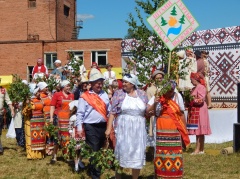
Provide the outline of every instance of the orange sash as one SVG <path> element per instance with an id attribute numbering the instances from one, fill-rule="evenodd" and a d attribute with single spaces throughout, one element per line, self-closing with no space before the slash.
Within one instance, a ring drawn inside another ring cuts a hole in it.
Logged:
<path id="1" fill-rule="evenodd" d="M 186 147 L 188 148 L 190 145 L 190 141 L 186 127 L 183 122 L 179 114 L 180 114 L 180 109 L 178 105 L 175 101 L 171 100 L 167 100 L 168 105 L 167 110 L 168 115 L 172 118 L 175 124 L 181 135 Z"/>
<path id="2" fill-rule="evenodd" d="M 107 107 L 105 103 L 97 94 L 93 93 L 89 93 L 89 91 L 84 92 L 81 96 L 85 101 L 87 101 L 89 105 L 90 105 L 98 112 L 103 116 L 107 123 L 108 120 L 107 115 Z"/>

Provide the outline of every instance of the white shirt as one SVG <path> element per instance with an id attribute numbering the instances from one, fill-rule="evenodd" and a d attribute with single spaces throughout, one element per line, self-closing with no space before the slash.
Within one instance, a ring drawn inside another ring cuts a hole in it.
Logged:
<path id="1" fill-rule="evenodd" d="M 103 73 L 105 80 L 114 79 L 116 79 L 116 75 L 114 71 L 110 71 L 110 74 L 109 71 L 106 71 Z M 111 77 L 110 75 L 111 73 Z"/>

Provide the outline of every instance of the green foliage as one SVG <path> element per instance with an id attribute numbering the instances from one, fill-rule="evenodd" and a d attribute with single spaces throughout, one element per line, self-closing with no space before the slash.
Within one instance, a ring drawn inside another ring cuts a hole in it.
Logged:
<path id="1" fill-rule="evenodd" d="M 162 17 L 161 18 L 161 26 L 163 26 L 167 25 L 167 24 L 166 20 Z"/>
<path id="2" fill-rule="evenodd" d="M 59 129 L 56 125 L 55 127 L 52 123 L 49 124 L 44 126 L 44 130 L 49 134 L 49 136 L 54 138 L 54 140 L 58 141 L 59 144 L 58 133 Z"/>
<path id="3" fill-rule="evenodd" d="M 127 22 L 129 26 L 127 38 L 131 38 L 136 41 L 136 45 L 132 48 L 133 59 L 131 59 L 135 62 L 131 65 L 136 65 L 136 70 L 138 74 L 139 81 L 143 84 L 147 84 L 150 82 L 151 70 L 152 67 L 155 66 L 159 69 L 164 71 L 168 65 L 169 55 L 170 52 L 163 42 L 158 36 L 153 29 L 149 29 L 146 23 L 145 17 L 149 16 L 153 13 L 167 1 L 165 0 L 153 0 L 145 2 L 146 1 L 140 1 L 136 0 L 137 7 L 135 9 L 137 15 L 138 21 L 134 18 L 134 14 L 130 13 Z M 173 56 L 171 63 L 171 68 L 169 76 L 173 79 L 177 79 L 177 72 L 176 72 L 178 61 L 176 56 Z M 131 63 L 133 62 L 128 62 Z"/>
<path id="4" fill-rule="evenodd" d="M 51 92 L 55 89 L 58 84 L 58 82 L 56 80 L 53 76 L 51 76 L 44 81 L 46 82 L 48 86 L 48 90 Z"/>
<path id="5" fill-rule="evenodd" d="M 68 53 L 69 59 L 69 63 L 68 61 L 67 67 L 70 67 L 68 66 L 72 67 L 73 71 L 69 72 L 68 71 L 67 78 L 70 82 L 71 83 L 71 87 L 73 87 L 75 83 L 76 78 L 77 79 L 81 79 L 80 72 L 80 67 L 83 63 L 83 60 L 81 59 L 76 59 L 74 56 L 74 52 L 70 51 Z"/>
<path id="6" fill-rule="evenodd" d="M 178 15 L 177 14 L 176 7 L 174 6 L 170 14 L 174 16 Z"/>
<path id="7" fill-rule="evenodd" d="M 114 167 L 116 170 L 120 171 L 120 168 L 119 163 L 115 158 L 115 156 L 113 150 L 109 148 L 105 149 L 106 148 L 102 148 L 98 151 L 93 151 L 91 147 L 84 141 L 78 141 L 78 142 L 73 138 L 71 138 L 67 148 L 68 153 L 63 158 L 74 157 L 76 156 L 76 146 L 79 145 L 80 147 L 80 156 L 83 158 L 87 159 L 91 159 L 91 163 L 94 165 L 95 165 L 100 169 L 102 174 L 106 172 L 107 169 L 108 173 L 110 169 Z"/>
<path id="8" fill-rule="evenodd" d="M 23 83 L 22 84 L 22 79 L 16 74 L 11 75 L 13 76 L 13 82 L 11 83 L 9 88 L 8 91 L 9 96 L 12 102 L 16 103 L 25 101 L 27 99 L 30 97 L 30 90 L 28 86 Z"/>
<path id="9" fill-rule="evenodd" d="M 185 16 L 183 14 L 179 21 L 179 23 L 184 24 L 185 24 Z"/>
<path id="10" fill-rule="evenodd" d="M 190 102 L 195 98 L 191 95 L 191 90 L 187 90 L 185 91 L 184 91 L 183 95 L 183 99 L 185 103 L 186 106 L 189 106 Z"/>

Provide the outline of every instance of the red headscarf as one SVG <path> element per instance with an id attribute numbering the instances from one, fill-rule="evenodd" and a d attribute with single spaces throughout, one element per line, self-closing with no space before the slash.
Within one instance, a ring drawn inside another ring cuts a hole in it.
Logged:
<path id="1" fill-rule="evenodd" d="M 199 82 L 201 84 L 205 86 L 205 82 L 204 77 L 201 73 L 191 73 L 190 78 L 195 80 Z"/>

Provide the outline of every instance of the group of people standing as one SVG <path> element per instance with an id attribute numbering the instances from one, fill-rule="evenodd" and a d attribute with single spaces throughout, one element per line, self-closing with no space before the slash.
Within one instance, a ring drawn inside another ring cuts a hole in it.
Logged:
<path id="1" fill-rule="evenodd" d="M 67 152 L 66 148 L 71 138 L 84 140 L 94 151 L 100 150 L 106 139 L 116 140 L 114 144 L 114 150 L 115 156 L 122 168 L 132 168 L 132 178 L 137 179 L 141 170 L 145 164 L 146 156 L 147 138 L 148 134 L 154 138 L 155 157 L 154 162 L 156 177 L 169 178 L 181 178 L 183 174 L 183 148 L 188 149 L 190 145 L 189 135 L 196 135 L 196 149 L 191 155 L 204 154 L 204 135 L 209 135 L 211 132 L 209 121 L 208 110 L 205 100 L 207 93 L 205 74 L 200 71 L 200 63 L 197 58 L 194 64 L 197 64 L 196 71 L 191 71 L 191 69 L 186 69 L 191 84 L 187 87 L 191 92 L 193 99 L 187 106 L 177 88 L 180 82 L 170 80 L 162 86 L 157 85 L 164 79 L 165 73 L 160 70 L 156 70 L 151 74 L 152 82 L 146 91 L 139 88 L 139 84 L 138 77 L 134 74 L 125 74 L 121 80 L 117 80 L 115 72 L 111 71 L 112 65 L 107 64 L 107 71 L 103 75 L 95 62 L 88 74 L 80 79 L 76 80 L 76 86 L 72 89 L 69 81 L 63 78 L 62 73 L 54 75 L 60 78 L 60 86 L 56 92 L 48 91 L 48 84 L 44 82 L 40 82 L 36 84 L 32 91 L 33 97 L 23 103 L 23 109 L 26 144 L 27 159 L 41 159 L 47 154 L 52 156 L 51 163 L 56 163 L 58 150 L 62 149 L 63 154 Z M 49 123 L 59 127 L 58 138 L 58 142 L 44 130 Z M 98 167 L 92 165 L 90 159 L 90 174 L 93 179 L 100 178 L 101 173 Z M 79 167 L 83 167 L 80 157 L 75 160 L 75 171 L 79 171 Z M 148 132 L 146 130 L 146 117 L 150 119 L 151 128 Z M 194 98 L 203 102 L 199 105 L 193 105 Z M 104 83 L 108 83 L 108 90 L 103 91 Z M 188 107 L 188 115 L 186 120 L 184 110 Z M 169 89 L 160 95 L 159 89 Z M 121 178 L 121 174 L 116 172 L 116 178 Z M 44 73 L 44 66 L 37 69 Z M 178 53 L 179 59 L 184 59 L 185 57 Z M 6 98 L 10 107 L 12 103 Z M 195 58 L 192 50 L 191 56 Z M 112 133 L 115 137 L 111 138 Z M 74 106 L 75 113 L 72 106 Z"/>

